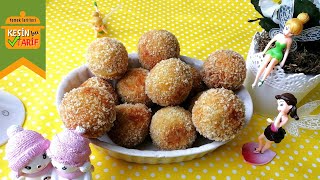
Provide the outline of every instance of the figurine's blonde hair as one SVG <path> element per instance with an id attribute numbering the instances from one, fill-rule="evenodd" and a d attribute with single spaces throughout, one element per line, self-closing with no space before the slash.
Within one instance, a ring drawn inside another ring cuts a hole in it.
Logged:
<path id="1" fill-rule="evenodd" d="M 101 17 L 100 18 L 100 13 L 96 12 L 94 12 L 92 16 L 93 16 L 93 18 L 91 22 L 93 26 L 94 25 L 101 26 L 103 23 L 103 21 Z"/>
<path id="2" fill-rule="evenodd" d="M 303 24 L 304 24 L 309 21 L 309 15 L 306 13 L 301 13 L 296 17 L 298 18 L 293 18 L 289 20 L 286 22 L 286 26 L 289 26 L 290 32 L 294 35 L 298 35 L 302 32 L 303 28 Z"/>

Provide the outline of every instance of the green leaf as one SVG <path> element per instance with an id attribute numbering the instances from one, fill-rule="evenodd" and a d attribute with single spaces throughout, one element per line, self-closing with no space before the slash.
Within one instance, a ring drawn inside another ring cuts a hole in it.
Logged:
<path id="1" fill-rule="evenodd" d="M 307 12 L 310 18 L 310 20 L 303 26 L 306 28 L 307 28 L 320 25 L 319 21 L 320 19 L 320 14 L 319 10 L 313 3 L 308 0 L 295 0 L 294 13 L 294 17 L 297 17 L 299 13 L 305 12 L 306 14 Z M 261 9 L 259 5 L 259 0 L 251 0 L 251 2 L 256 10 L 256 11 L 260 13 L 263 18 L 260 19 L 259 25 L 268 32 L 270 29 L 279 27 L 280 26 L 273 22 L 271 18 L 268 18 L 264 17 L 261 11 Z"/>
<path id="2" fill-rule="evenodd" d="M 251 0 L 251 4 L 253 4 L 253 5 L 256 10 L 256 11 L 260 13 L 260 15 L 264 17 L 262 13 L 261 9 L 259 5 L 259 0 Z"/>
<path id="3" fill-rule="evenodd" d="M 300 13 L 304 12 L 309 14 L 310 20 L 306 23 L 304 27 L 307 28 L 315 26 L 319 26 L 320 14 L 319 9 L 313 3 L 308 0 L 295 0 L 294 13 L 294 17 L 297 17 L 299 13 Z"/>
<path id="4" fill-rule="evenodd" d="M 275 23 L 269 18 L 264 18 L 260 19 L 259 25 L 265 30 L 268 32 L 273 28 L 279 28 L 279 25 Z"/>

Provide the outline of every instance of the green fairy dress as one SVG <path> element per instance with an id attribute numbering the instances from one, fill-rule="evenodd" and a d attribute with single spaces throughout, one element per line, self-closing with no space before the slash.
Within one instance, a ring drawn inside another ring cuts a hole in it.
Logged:
<path id="1" fill-rule="evenodd" d="M 270 54 L 271 57 L 277 59 L 279 62 L 279 64 L 282 60 L 283 56 L 283 52 L 282 52 L 285 47 L 286 47 L 286 43 L 282 44 L 280 42 L 276 41 L 275 45 L 277 46 L 267 51 L 266 54 Z"/>

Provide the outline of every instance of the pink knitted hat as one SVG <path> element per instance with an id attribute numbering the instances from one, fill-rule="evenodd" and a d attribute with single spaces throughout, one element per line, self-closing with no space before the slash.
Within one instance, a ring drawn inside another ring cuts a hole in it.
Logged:
<path id="1" fill-rule="evenodd" d="M 21 126 L 15 125 L 13 125 L 8 128 L 7 133 L 7 134 L 9 138 L 8 142 L 6 146 L 6 156 L 9 163 L 9 167 L 19 175 L 21 170 L 22 169 L 26 166 L 37 156 L 46 152 L 46 151 L 49 147 L 50 143 L 50 141 L 46 139 L 40 134 L 34 131 L 28 130 L 24 130 Z"/>
<path id="2" fill-rule="evenodd" d="M 78 126 L 76 130 L 65 130 L 62 132 L 54 136 L 51 142 L 51 144 L 47 152 L 49 157 L 53 160 L 63 164 L 75 167 L 79 167 L 81 166 L 86 162 L 90 160 L 89 157 L 91 153 L 91 151 L 89 145 L 89 140 L 86 138 L 82 136 L 84 129 L 79 129 Z"/>

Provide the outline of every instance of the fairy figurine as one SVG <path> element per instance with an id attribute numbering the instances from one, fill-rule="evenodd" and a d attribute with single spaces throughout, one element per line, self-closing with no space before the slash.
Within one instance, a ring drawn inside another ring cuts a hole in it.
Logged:
<path id="1" fill-rule="evenodd" d="M 92 18 L 89 24 L 89 22 L 67 21 L 68 23 L 77 24 L 84 24 L 84 25 L 92 27 L 95 33 L 95 37 L 97 38 L 106 37 L 107 35 L 107 19 L 115 12 L 120 8 L 121 8 L 121 5 L 119 5 L 115 8 L 112 8 L 110 12 L 107 15 L 103 16 L 99 9 L 96 1 L 94 1 L 94 4 L 95 10 L 92 15 Z"/>
<path id="2" fill-rule="evenodd" d="M 270 18 L 277 24 L 279 24 L 279 28 L 273 28 L 269 31 L 269 35 L 271 39 L 275 37 L 278 34 L 282 32 L 286 26 L 287 21 L 293 18 L 295 2 L 295 0 L 282 0 L 280 5 L 277 3 L 271 0 L 259 0 L 259 5 L 261 9 L 263 15 Z M 290 51 L 292 52 L 296 50 L 297 48 L 297 42 L 305 42 L 316 41 L 320 40 L 320 26 L 316 25 L 318 26 L 313 26 L 308 28 L 304 28 L 299 35 L 294 35 L 292 38 L 292 42 Z M 319 2 L 311 2 L 314 4 L 319 8 Z"/>
<path id="3" fill-rule="evenodd" d="M 279 112 L 278 116 L 276 117 L 274 121 L 269 118 L 266 120 L 270 123 L 265 130 L 258 138 L 259 142 L 259 146 L 254 150 L 254 153 L 263 153 L 272 146 L 272 142 L 278 143 L 282 142 L 281 141 L 284 137 L 286 133 L 286 131 L 281 127 L 283 126 L 287 123 L 289 119 L 288 114 L 290 114 L 290 116 L 296 120 L 300 120 L 297 114 L 297 107 L 296 109 L 297 100 L 293 94 L 289 93 L 285 93 L 283 94 L 274 96 L 276 97 L 278 106 L 277 109 Z M 263 144 L 263 139 L 266 138 L 267 140 L 265 144 Z"/>
<path id="4" fill-rule="evenodd" d="M 297 114 L 297 110 L 296 103 L 297 105 L 297 100 L 293 94 L 289 93 L 282 93 L 284 94 L 274 96 L 277 100 L 277 105 L 278 103 L 277 109 L 279 113 L 273 121 L 269 117 L 267 120 L 270 124 L 266 127 L 264 131 L 258 138 L 259 144 L 253 142 L 247 143 L 243 146 L 242 151 L 243 156 L 247 162 L 258 165 L 262 165 L 267 163 L 271 161 L 275 157 L 276 153 L 270 150 L 269 149 L 273 142 L 280 143 L 285 136 L 286 132 L 282 127 L 288 123 L 289 119 L 288 115 L 289 115 L 296 120 L 300 120 Z M 267 141 L 264 143 L 264 139 Z M 253 154 L 261 154 L 259 155 L 255 155 Z"/>
<path id="5" fill-rule="evenodd" d="M 283 93 L 283 94 L 275 96 L 278 105 L 277 109 L 279 113 L 276 118 L 272 121 L 269 117 L 267 120 L 270 124 L 266 127 L 264 131 L 258 138 L 258 143 L 253 142 L 249 142 L 243 145 L 242 150 L 242 154 L 246 162 L 256 165 L 263 165 L 268 163 L 276 156 L 275 152 L 269 149 L 273 142 L 280 143 L 287 133 L 295 137 L 299 137 L 299 129 L 320 130 L 320 114 L 312 114 L 312 112 L 320 106 L 320 100 L 309 102 L 300 107 L 299 108 L 299 117 L 297 114 L 297 100 L 293 94 L 289 93 Z M 293 118 L 298 121 L 289 120 L 288 114 Z M 264 139 L 267 141 L 264 144 Z M 283 127 L 285 127 L 285 131 Z"/>
<path id="6" fill-rule="evenodd" d="M 92 23 L 93 28 L 95 32 L 95 36 L 98 38 L 100 37 L 104 37 L 107 33 L 106 21 L 105 23 L 104 20 L 98 8 L 98 6 L 95 0 L 94 4 L 95 8 L 95 11 L 92 16 L 93 16 L 92 20 L 91 24 Z"/>
<path id="7" fill-rule="evenodd" d="M 280 64 L 280 67 L 283 67 L 286 61 L 291 47 L 293 42 L 293 37 L 294 35 L 298 35 L 302 32 L 303 28 L 303 24 L 305 24 L 309 19 L 309 17 L 307 13 L 300 13 L 297 18 L 293 18 L 288 20 L 285 25 L 282 32 L 275 35 L 267 45 L 262 53 L 263 54 L 265 54 L 263 61 L 257 73 L 254 83 L 252 84 L 252 88 L 256 87 L 257 82 L 259 87 L 264 83 L 264 81 L 269 75 L 273 69 L 277 64 Z M 269 49 L 272 43 L 274 43 L 275 41 L 275 47 L 270 49 Z M 263 73 L 265 73 L 264 74 L 261 80 L 259 82 L 259 79 Z M 285 50 L 284 55 L 283 52 L 284 48 Z"/>
<path id="8" fill-rule="evenodd" d="M 96 2 L 96 0 L 94 3 L 95 11 L 92 16 L 93 16 L 92 19 L 91 23 L 95 32 L 95 37 L 99 38 L 104 37 L 107 35 L 107 19 L 116 11 L 122 6 L 120 5 L 119 5 L 115 8 L 112 9 L 107 15 L 103 16 L 101 12 L 99 11 L 98 6 Z"/>

